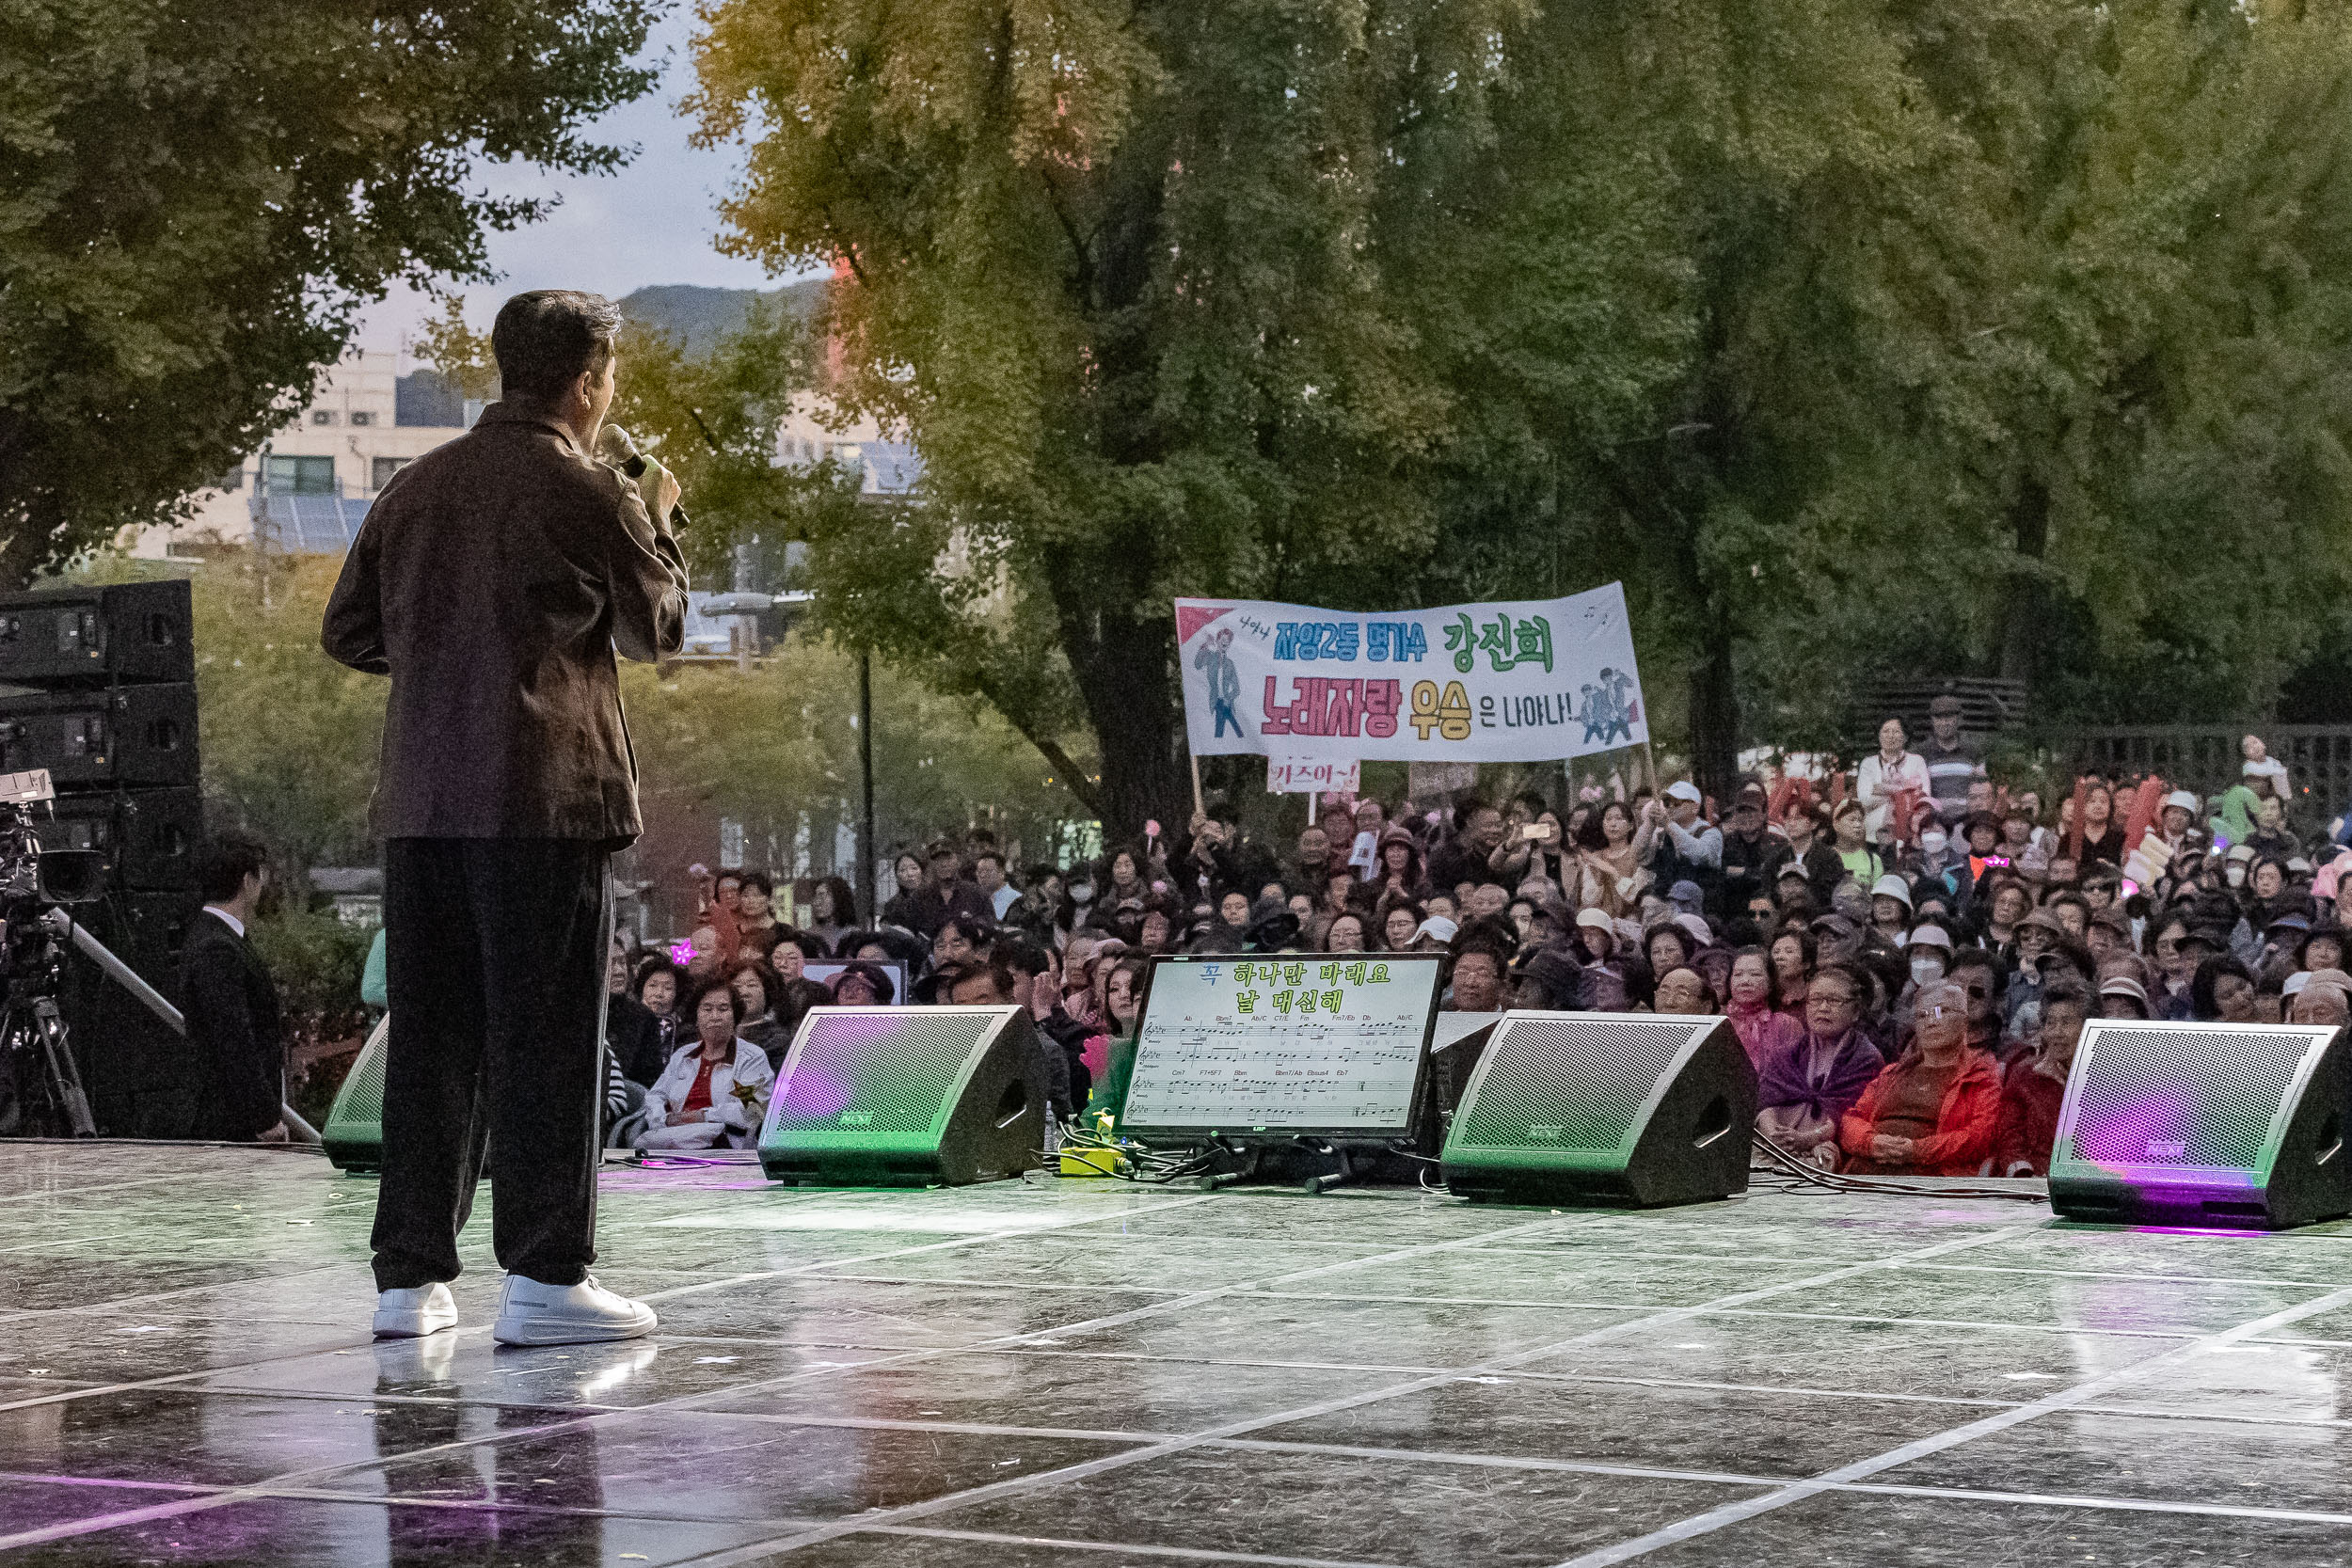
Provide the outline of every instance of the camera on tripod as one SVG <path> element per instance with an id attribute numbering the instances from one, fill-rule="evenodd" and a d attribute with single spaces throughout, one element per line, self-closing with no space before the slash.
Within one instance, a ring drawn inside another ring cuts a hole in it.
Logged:
<path id="1" fill-rule="evenodd" d="M 56 798 L 47 769 L 0 775 L 0 981 L 5 981 L 5 1001 L 0 1003 L 0 1135 L 90 1137 L 96 1130 L 57 1006 L 64 943 L 74 928 L 62 906 L 94 900 L 104 889 L 107 870 L 103 855 L 89 850 L 43 850 L 35 823 L 34 807 Z"/>
<path id="2" fill-rule="evenodd" d="M 55 790 L 47 769 L 0 775 L 0 905 L 10 912 L 0 919 L 8 919 L 26 900 L 57 906 L 93 901 L 103 895 L 107 873 L 104 855 L 92 850 L 43 850 L 34 823 L 33 805 L 55 800 Z"/>

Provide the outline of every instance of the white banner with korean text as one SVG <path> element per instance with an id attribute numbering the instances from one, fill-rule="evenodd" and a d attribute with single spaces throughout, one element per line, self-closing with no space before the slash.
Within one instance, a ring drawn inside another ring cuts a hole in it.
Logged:
<path id="1" fill-rule="evenodd" d="M 1295 763 L 1309 759 L 1399 759 L 1416 762 L 1535 761 L 1567 759 L 1650 739 L 1621 584 L 1613 584 L 1553 600 L 1506 602 L 1362 614 L 1261 601 L 1179 599 L 1175 603 L 1188 736 L 1194 755 L 1263 753 Z"/>

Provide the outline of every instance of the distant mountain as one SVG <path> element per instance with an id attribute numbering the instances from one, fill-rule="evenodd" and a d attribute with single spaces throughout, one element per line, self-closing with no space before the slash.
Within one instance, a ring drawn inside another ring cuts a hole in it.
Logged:
<path id="1" fill-rule="evenodd" d="M 768 292 L 688 285 L 658 285 L 640 288 L 619 301 L 623 311 L 632 319 L 674 337 L 689 354 L 705 353 L 729 333 L 741 330 L 754 300 L 780 301 L 793 315 L 807 316 L 820 301 L 824 279 L 810 279 Z"/>

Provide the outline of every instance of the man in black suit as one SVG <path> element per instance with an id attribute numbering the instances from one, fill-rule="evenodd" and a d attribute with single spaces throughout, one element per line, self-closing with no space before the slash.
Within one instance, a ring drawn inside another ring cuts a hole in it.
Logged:
<path id="1" fill-rule="evenodd" d="M 417 1336 L 453 1326 L 457 1233 L 469 1214 L 485 1138 L 496 1147 L 493 1249 L 507 1274 L 493 1338 L 516 1345 L 639 1338 L 656 1325 L 652 1310 L 597 1286 L 593 1276 L 606 967 L 612 927 L 606 861 L 640 834 L 636 769 L 621 705 L 615 655 L 648 661 L 682 646 L 687 575 L 670 527 L 677 484 L 657 463 L 634 479 L 593 456 L 613 389 L 619 310 L 597 295 L 535 290 L 507 301 L 491 332 L 504 393 L 467 435 L 406 465 L 377 498 L 347 559 L 325 616 L 323 647 L 342 664 L 391 677 L 373 825 L 385 845 L 389 1033 L 379 1203 L 373 1235 L 379 1336 Z"/>
<path id="2" fill-rule="evenodd" d="M 190 928 L 182 950 L 180 983 L 188 1043 L 196 1069 L 195 1137 L 217 1140 L 286 1142 L 289 1132 L 282 1114 L 284 1055 L 279 1001 L 270 972 L 246 941 L 246 930 L 268 879 L 264 848 L 257 839 L 234 830 L 214 833 L 200 859 L 200 890 L 206 903 Z"/>

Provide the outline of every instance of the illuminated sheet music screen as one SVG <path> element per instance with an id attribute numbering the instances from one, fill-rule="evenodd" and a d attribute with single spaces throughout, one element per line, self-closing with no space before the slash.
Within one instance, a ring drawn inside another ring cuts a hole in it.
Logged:
<path id="1" fill-rule="evenodd" d="M 1402 1135 L 1408 1132 L 1439 990 L 1440 960 L 1433 955 L 1309 954 L 1156 959 L 1138 1029 L 1136 1054 L 1121 1125 L 1130 1132 L 1343 1132 L 1366 1135 Z"/>

